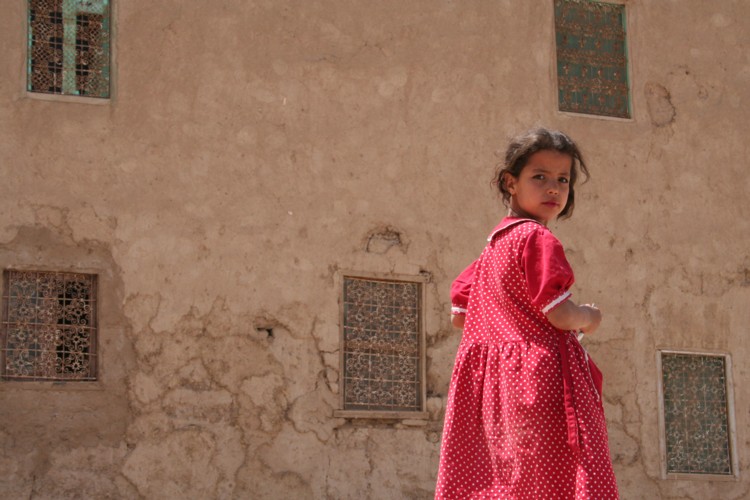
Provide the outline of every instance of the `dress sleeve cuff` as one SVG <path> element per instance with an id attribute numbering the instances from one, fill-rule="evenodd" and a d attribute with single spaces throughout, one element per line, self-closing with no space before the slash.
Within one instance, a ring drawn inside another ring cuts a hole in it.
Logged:
<path id="1" fill-rule="evenodd" d="M 451 309 L 451 314 L 454 315 L 465 315 L 467 311 L 468 310 L 464 307 L 453 305 Z"/>
<path id="2" fill-rule="evenodd" d="M 553 300 L 546 306 L 542 310 L 543 314 L 548 314 L 552 310 L 566 300 L 572 295 L 570 291 L 566 289 L 566 291 Z"/>

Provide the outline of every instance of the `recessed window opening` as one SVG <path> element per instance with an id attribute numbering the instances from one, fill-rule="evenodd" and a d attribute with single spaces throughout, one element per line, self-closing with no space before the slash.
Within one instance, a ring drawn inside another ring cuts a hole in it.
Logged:
<path id="1" fill-rule="evenodd" d="M 677 475 L 710 476 L 734 476 L 737 472 L 736 453 L 734 443 L 734 426 L 730 358 L 724 355 L 661 351 L 658 358 L 660 366 L 660 389 L 661 399 L 660 426 L 662 430 L 663 473 L 666 477 Z"/>
<path id="2" fill-rule="evenodd" d="M 28 43 L 27 66 L 27 90 L 31 92 L 104 98 L 110 97 L 110 9 L 109 0 L 28 0 Z"/>
<path id="3" fill-rule="evenodd" d="M 615 117 L 631 118 L 630 107 L 627 59 L 625 5 L 586 0 L 554 0 L 559 111 Z"/>
<path id="4" fill-rule="evenodd" d="M 0 349 L 2 361 L 2 379 L 7 380 L 41 380 L 64 381 L 96 380 L 97 322 L 97 275 L 63 272 L 5 270 L 4 277 L 2 308 L 2 329 L 0 333 Z"/>
<path id="5" fill-rule="evenodd" d="M 422 323 L 422 283 L 346 276 L 343 281 L 342 328 L 342 407 L 345 412 L 364 412 L 371 416 L 399 413 L 407 414 L 424 411 L 424 347 Z"/>

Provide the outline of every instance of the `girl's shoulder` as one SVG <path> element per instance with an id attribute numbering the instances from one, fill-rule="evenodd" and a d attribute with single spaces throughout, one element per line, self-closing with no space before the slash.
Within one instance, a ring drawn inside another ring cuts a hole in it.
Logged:
<path id="1" fill-rule="evenodd" d="M 495 227 L 488 237 L 488 242 L 492 242 L 497 237 L 502 234 L 512 234 L 518 237 L 524 237 L 536 232 L 547 233 L 552 234 L 547 227 L 537 221 L 532 219 L 512 217 L 505 217 L 498 226 Z"/>

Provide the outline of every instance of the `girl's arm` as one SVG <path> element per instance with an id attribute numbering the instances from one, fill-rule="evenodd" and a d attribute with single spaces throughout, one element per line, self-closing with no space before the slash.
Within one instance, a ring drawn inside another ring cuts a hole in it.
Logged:
<path id="1" fill-rule="evenodd" d="M 578 306 L 570 300 L 567 300 L 546 314 L 548 319 L 552 325 L 561 330 L 579 330 L 585 333 L 592 333 L 597 329 L 602 319 L 602 315 L 599 309 L 591 305 L 586 304 Z"/>
<path id="2" fill-rule="evenodd" d="M 466 267 L 462 272 L 453 282 L 451 288 L 452 316 L 451 314 L 452 325 L 457 328 L 463 329 L 465 320 L 466 312 L 468 305 L 471 288 L 474 281 L 474 275 L 477 262 L 476 260 Z"/>

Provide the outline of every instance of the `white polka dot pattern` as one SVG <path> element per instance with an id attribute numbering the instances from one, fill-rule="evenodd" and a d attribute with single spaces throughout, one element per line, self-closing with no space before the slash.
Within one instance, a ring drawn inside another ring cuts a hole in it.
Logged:
<path id="1" fill-rule="evenodd" d="M 533 300 L 523 263 L 538 246 L 529 244 L 530 240 L 557 242 L 547 228 L 534 222 L 506 219 L 477 262 L 475 280 L 472 286 L 463 336 L 457 354 L 448 397 L 435 499 L 587 499 L 606 500 L 619 498 L 609 453 L 607 433 L 602 403 L 592 383 L 584 351 L 571 332 L 563 332 L 553 327 L 542 312 L 543 307 L 569 291 L 559 288 L 559 276 L 540 284 L 548 296 L 540 306 Z M 564 398 L 562 356 L 564 350 L 572 384 L 573 437 L 578 447 L 570 445 Z M 570 269 L 566 261 L 545 263 L 558 269 Z M 573 282 L 572 271 L 568 283 Z"/>

